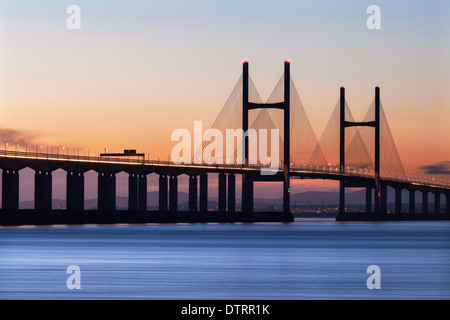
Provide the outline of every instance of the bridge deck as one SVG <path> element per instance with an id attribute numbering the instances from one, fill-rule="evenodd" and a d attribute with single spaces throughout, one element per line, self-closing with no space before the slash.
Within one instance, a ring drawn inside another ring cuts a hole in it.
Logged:
<path id="1" fill-rule="evenodd" d="M 102 157 L 56 154 L 38 153 L 0 150 L 0 169 L 9 168 L 19 170 L 28 167 L 33 169 L 53 171 L 59 169 L 80 171 L 84 172 L 91 171 L 117 173 L 121 171 L 143 173 L 148 174 L 153 172 L 158 173 L 162 172 L 175 175 L 184 174 L 215 173 L 253 174 L 260 175 L 261 166 L 257 165 L 216 164 L 212 165 L 202 164 L 176 164 L 169 161 L 165 161 L 117 157 Z M 358 172 L 339 173 L 338 168 L 334 167 L 324 167 L 320 168 L 312 166 L 300 167 L 291 166 L 290 174 L 291 178 L 314 179 L 319 179 L 354 182 L 356 188 L 359 183 L 361 187 L 373 185 L 375 176 Z M 380 181 L 392 187 L 401 187 L 405 189 L 426 189 L 432 192 L 450 192 L 450 184 L 441 184 L 430 181 L 415 181 L 385 177 L 380 177 Z M 281 169 L 272 178 L 278 181 L 277 177 L 283 174 Z M 271 181 L 270 174 L 266 179 Z"/>

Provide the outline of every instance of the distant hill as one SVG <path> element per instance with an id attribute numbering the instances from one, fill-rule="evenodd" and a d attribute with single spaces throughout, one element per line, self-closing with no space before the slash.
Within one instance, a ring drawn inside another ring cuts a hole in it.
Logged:
<path id="1" fill-rule="evenodd" d="M 291 194 L 291 206 L 328 205 L 338 205 L 339 200 L 339 196 L 338 192 L 315 191 L 310 191 L 306 192 L 296 193 Z M 346 192 L 346 205 L 365 205 L 365 189 L 352 192 Z M 263 198 L 254 198 L 254 205 L 259 207 L 282 206 L 282 198 L 273 199 Z M 157 191 L 147 192 L 147 203 L 149 208 L 157 208 L 159 200 L 159 196 Z M 178 204 L 180 208 L 187 210 L 189 195 L 185 192 L 178 192 Z M 126 209 L 128 206 L 128 197 L 118 196 L 116 201 L 118 208 Z M 209 195 L 208 204 L 208 208 L 212 209 L 217 207 L 217 196 Z M 57 199 L 53 199 L 53 208 L 65 208 L 66 204 L 65 200 Z M 25 201 L 20 203 L 21 208 L 26 209 L 30 209 L 34 207 L 34 201 Z M 86 208 L 97 208 L 97 199 L 88 199 L 86 202 Z M 408 203 L 408 192 L 404 190 L 402 194 L 402 203 Z M 237 195 L 236 204 L 237 209 L 240 208 L 240 195 Z M 391 193 L 388 197 L 388 202 L 393 203 L 394 198 Z M 421 197 L 417 197 L 417 204 L 421 203 Z M 433 203 L 434 198 L 430 197 L 429 204 Z"/>
<path id="2" fill-rule="evenodd" d="M 339 203 L 339 194 L 340 193 L 336 192 L 309 191 L 309 192 L 296 193 L 291 195 L 291 205 L 336 205 Z M 365 204 L 365 196 L 366 198 L 365 190 L 359 190 L 352 192 L 346 192 L 346 204 L 350 205 L 359 204 Z"/>

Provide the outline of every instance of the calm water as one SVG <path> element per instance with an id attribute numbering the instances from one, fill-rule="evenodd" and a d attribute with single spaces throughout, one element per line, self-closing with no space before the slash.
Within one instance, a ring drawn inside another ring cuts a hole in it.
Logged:
<path id="1" fill-rule="evenodd" d="M 329 220 L 304 220 L 289 224 L 218 224 L 79 226 L 0 228 L 0 299 L 450 299 L 450 222 L 339 223 Z M 365 272 L 369 265 L 378 265 L 381 270 L 381 290 L 369 290 L 365 284 L 369 275 Z M 69 265 L 79 265 L 81 272 L 81 289 L 69 290 L 66 285 L 67 276 L 66 270 Z"/>

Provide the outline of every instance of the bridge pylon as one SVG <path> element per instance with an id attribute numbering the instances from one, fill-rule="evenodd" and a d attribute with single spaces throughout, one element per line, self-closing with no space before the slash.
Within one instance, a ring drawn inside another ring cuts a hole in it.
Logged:
<path id="1" fill-rule="evenodd" d="M 290 60 L 284 61 L 284 101 L 276 103 L 257 103 L 249 101 L 249 65 L 247 61 L 243 61 L 243 99 L 242 104 L 243 118 L 242 128 L 244 133 L 242 146 L 243 146 L 244 165 L 248 167 L 249 159 L 249 152 L 248 133 L 249 126 L 248 119 L 249 110 L 255 109 L 274 108 L 283 110 L 284 117 L 283 128 L 284 135 L 283 140 L 283 175 L 278 178 L 271 176 L 267 176 L 267 181 L 283 181 L 283 212 L 290 213 L 290 179 L 289 175 L 290 169 Z M 251 174 L 242 174 L 242 212 L 253 212 L 253 185 L 255 180 L 255 176 Z M 256 178 L 260 181 L 264 181 L 263 175 Z"/>
<path id="2" fill-rule="evenodd" d="M 387 211 L 387 190 L 386 186 L 380 186 L 380 87 L 376 86 L 375 89 L 375 120 L 371 121 L 362 122 L 346 121 L 345 114 L 345 87 L 340 87 L 340 147 L 339 151 L 340 157 L 340 164 L 339 171 L 341 175 L 339 190 L 339 215 L 345 214 L 345 187 L 366 187 L 366 209 L 367 213 L 371 213 L 371 196 L 372 188 L 375 188 L 374 206 L 374 210 L 376 214 Z M 374 166 L 375 172 L 373 185 L 360 185 L 353 183 L 355 182 L 350 183 L 346 180 L 345 159 L 345 129 L 354 126 L 373 127 L 375 131 L 375 148 L 374 153 L 375 157 Z"/>

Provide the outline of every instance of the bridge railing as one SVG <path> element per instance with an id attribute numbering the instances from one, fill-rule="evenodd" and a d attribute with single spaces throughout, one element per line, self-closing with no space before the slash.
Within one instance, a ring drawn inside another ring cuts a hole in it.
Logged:
<path id="1" fill-rule="evenodd" d="M 128 156 L 97 156 L 73 154 L 61 153 L 56 153 L 21 151 L 0 150 L 0 157 L 4 157 L 22 159 L 36 159 L 54 161 L 70 161 L 93 162 L 127 164 L 140 165 L 153 165 L 176 166 L 186 166 L 186 164 L 180 165 L 168 160 L 159 160 L 145 159 L 144 157 Z M 239 169 L 247 166 L 250 169 L 259 170 L 261 166 L 254 164 L 245 166 L 241 164 L 209 164 L 201 163 L 199 164 L 189 164 L 189 166 L 227 168 L 235 168 Z"/>
<path id="2" fill-rule="evenodd" d="M 450 188 L 450 182 L 434 178 L 428 177 L 423 177 L 412 175 L 401 175 L 396 177 L 395 173 L 380 171 L 380 179 L 396 182 L 404 182 L 421 184 L 430 186 Z M 340 175 L 339 166 L 335 165 L 331 165 L 327 166 L 311 164 L 310 165 L 294 166 L 293 167 L 291 163 L 291 170 L 295 172 L 296 171 L 299 173 L 303 172 L 325 174 L 331 174 Z M 374 169 L 364 169 L 357 167 L 347 166 L 345 169 L 345 175 L 359 177 L 374 178 L 375 174 Z"/>
<path id="3" fill-rule="evenodd" d="M 62 153 L 35 152 L 14 150 L 0 150 L 0 157 L 47 160 L 60 161 L 100 162 L 105 163 L 127 164 L 134 165 L 157 165 L 172 166 L 209 167 L 227 169 L 243 169 L 244 167 L 248 170 L 260 170 L 261 164 L 250 164 L 246 166 L 239 164 L 207 164 L 203 163 L 199 164 L 187 164 L 178 165 L 168 160 L 156 160 L 141 158 L 130 156 L 119 157 L 115 156 L 97 156 Z M 433 178 L 413 176 L 391 177 L 387 177 L 384 172 L 381 172 L 381 178 L 385 178 L 391 181 L 424 184 L 431 186 L 450 188 L 450 182 Z M 330 165 L 326 166 L 314 164 L 302 165 L 291 163 L 291 171 L 297 172 L 320 173 L 339 175 L 339 166 L 335 165 Z M 372 178 L 374 177 L 374 171 L 371 169 L 363 169 L 356 167 L 346 166 L 345 175 Z"/>
<path id="4" fill-rule="evenodd" d="M 125 158 L 113 157 L 106 157 L 79 155 L 60 153 L 34 152 L 0 150 L 0 156 L 16 158 L 31 159 L 61 160 L 77 161 L 94 162 L 115 162 L 132 163 L 141 164 L 144 162 L 142 160 L 134 159 L 130 157 Z"/>

